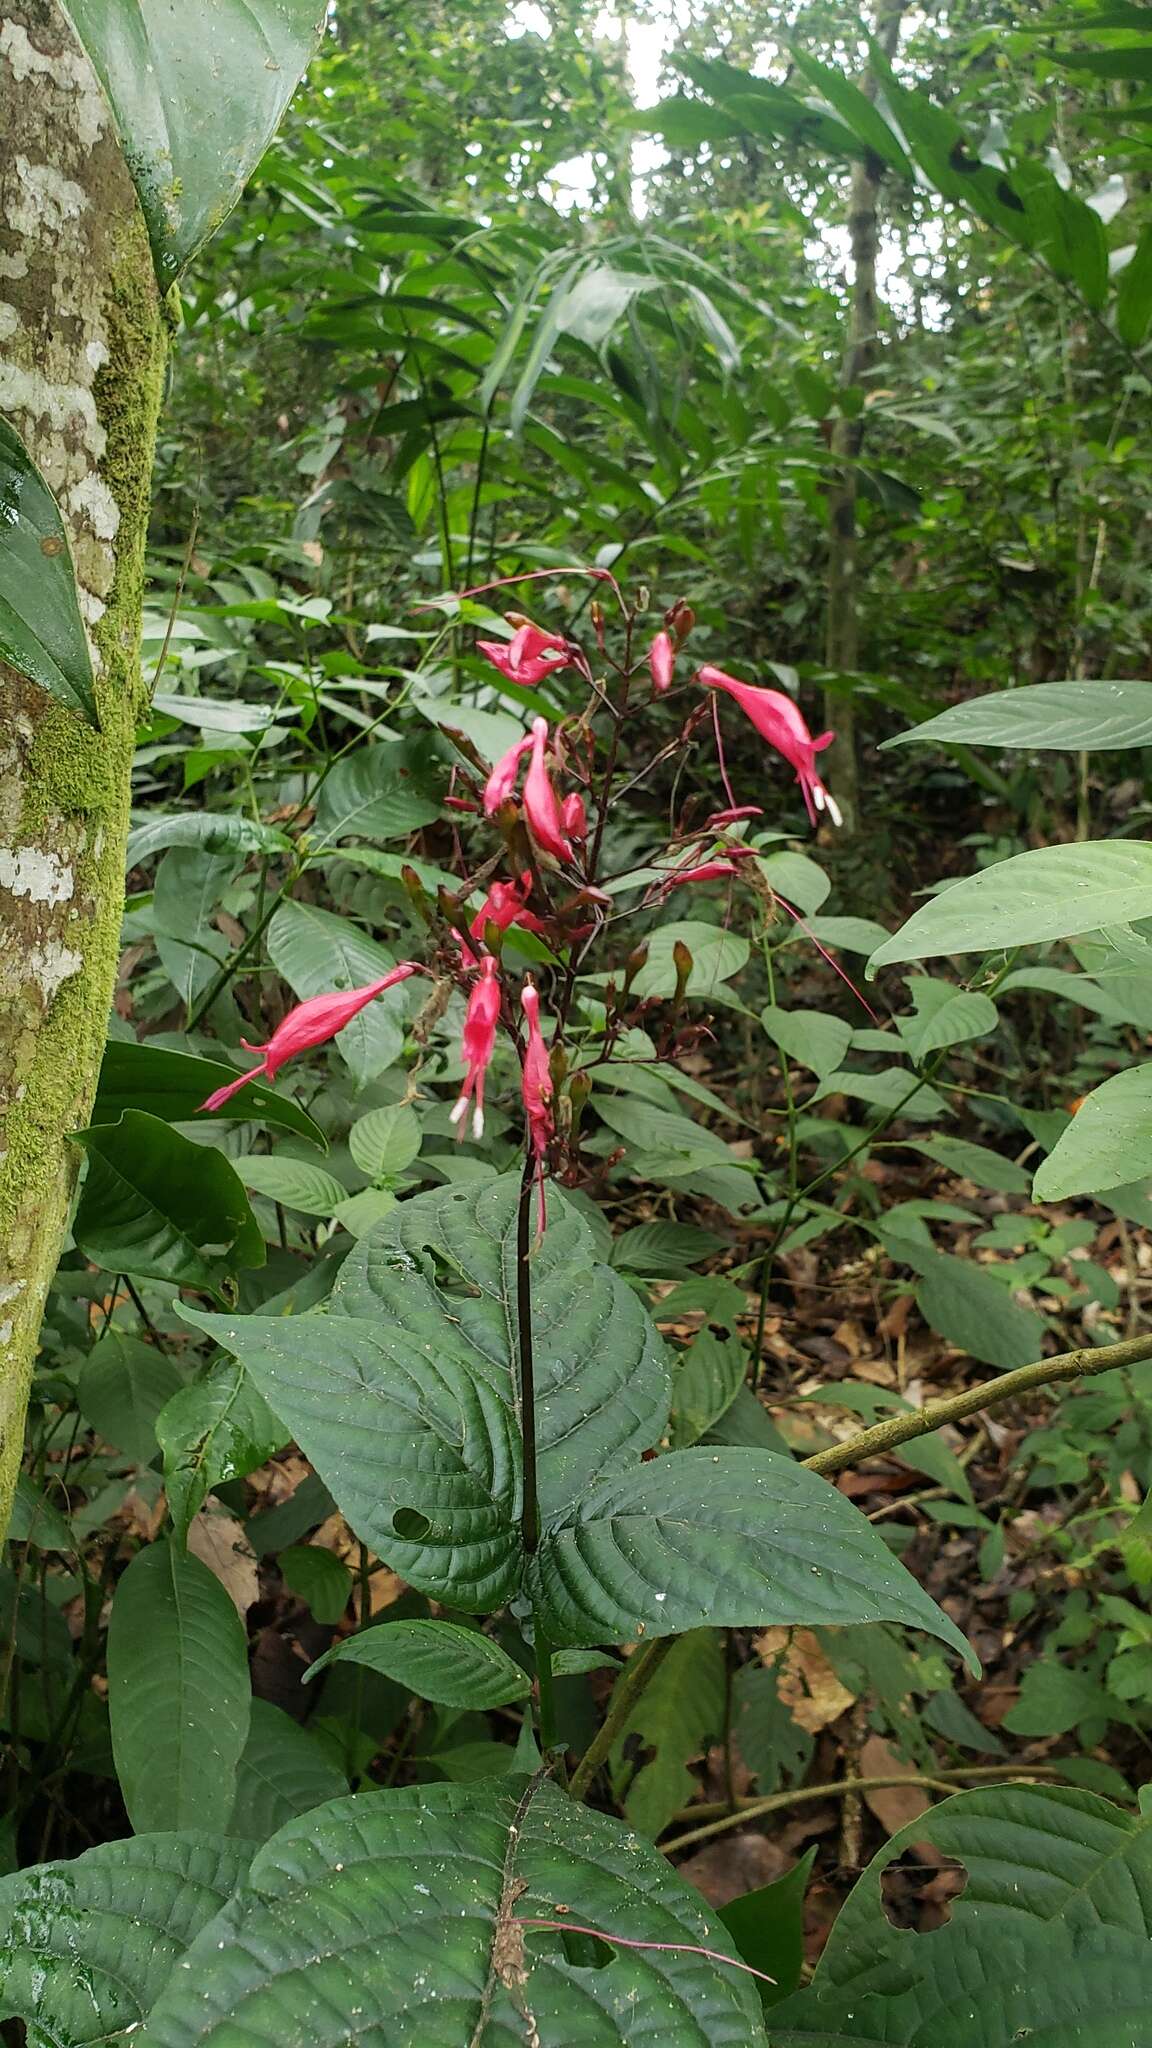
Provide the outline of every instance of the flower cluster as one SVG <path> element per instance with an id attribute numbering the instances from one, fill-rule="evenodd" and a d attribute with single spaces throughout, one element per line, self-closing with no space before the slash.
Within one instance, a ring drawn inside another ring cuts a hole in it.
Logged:
<path id="1" fill-rule="evenodd" d="M 607 808 L 613 797 L 610 767 L 597 794 L 597 827 L 590 853 L 587 803 L 575 780 L 593 788 L 590 720 L 597 706 L 607 710 L 619 736 L 637 663 L 630 658 L 632 621 L 627 615 L 629 655 L 617 669 L 623 688 L 614 703 L 606 696 L 579 644 L 509 612 L 510 640 L 478 642 L 479 651 L 509 682 L 531 689 L 566 670 L 583 675 L 594 700 L 582 719 L 553 726 L 542 715 L 494 762 L 471 796 L 449 795 L 454 811 L 481 811 L 503 834 L 512 873 L 489 881 L 480 906 L 468 920 L 465 901 L 441 895 L 440 912 L 451 928 L 452 954 L 445 965 L 466 996 L 461 1046 L 464 1077 L 451 1117 L 459 1136 L 483 1137 L 485 1086 L 502 1024 L 519 1049 L 526 1144 L 540 1190 L 541 1227 L 544 1179 L 556 1134 L 554 1070 L 563 1075 L 563 1055 L 546 1043 L 535 980 L 525 976 L 517 1006 L 510 1003 L 502 981 L 501 954 L 505 934 L 517 927 L 574 958 L 611 909 L 613 898 L 598 887 L 595 871 Z M 728 782 L 717 704 L 719 694 L 732 699 L 764 740 L 794 770 L 810 819 L 840 823 L 840 812 L 817 771 L 816 758 L 834 738 L 830 731 L 813 737 L 798 706 L 784 692 L 749 684 L 707 664 L 692 679 L 710 695 L 727 808 L 710 813 L 703 826 L 683 831 L 653 863 L 644 904 L 656 904 L 681 886 L 736 879 L 756 851 L 737 830 L 763 813 L 761 805 L 736 803 Z M 315 997 L 294 1007 L 266 1043 L 244 1048 L 260 1055 L 259 1064 L 210 1095 L 200 1108 L 215 1113 L 259 1075 L 271 1081 L 287 1060 L 336 1036 L 370 1001 L 424 968 L 406 961 L 363 988 Z M 655 696 L 671 693 L 681 652 L 695 622 L 690 607 L 678 602 L 650 643 L 644 660 Z M 591 612 L 601 653 L 605 646 L 603 613 L 595 602 Z M 677 1009 L 691 961 L 678 963 Z M 687 739 L 702 715 L 693 710 L 680 738 Z"/>

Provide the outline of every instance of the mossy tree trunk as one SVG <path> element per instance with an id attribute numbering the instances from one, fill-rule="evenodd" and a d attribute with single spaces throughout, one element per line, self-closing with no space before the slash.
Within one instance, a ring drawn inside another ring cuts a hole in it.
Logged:
<path id="1" fill-rule="evenodd" d="M 78 1156 L 68 1136 L 87 1120 L 99 1067 L 117 965 L 134 730 L 141 703 L 138 651 L 150 478 L 165 349 L 162 309 L 138 203 L 101 89 L 56 0 L 0 0 L 0 412 L 13 423 L 57 498 L 69 533 L 97 677 L 99 731 L 0 662 L 0 1537 L 7 1524 L 45 1295 L 60 1253 Z"/>

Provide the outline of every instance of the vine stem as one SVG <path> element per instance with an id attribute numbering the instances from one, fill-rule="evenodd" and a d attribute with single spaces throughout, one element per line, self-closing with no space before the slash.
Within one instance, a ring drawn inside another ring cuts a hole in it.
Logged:
<path id="1" fill-rule="evenodd" d="M 521 1521 L 522 1552 L 526 1561 L 534 1557 L 540 1542 L 540 1518 L 538 1494 L 534 1356 L 531 1295 L 532 1203 L 536 1179 L 535 1162 L 530 1145 L 526 1150 L 517 1211 L 515 1291 L 523 1477 Z M 551 1647 L 537 1613 L 534 1617 L 534 1642 L 537 1672 L 539 1744 L 545 1758 L 556 1743 L 556 1719 Z"/>
<path id="2" fill-rule="evenodd" d="M 661 1845 L 662 1854 L 669 1855 L 786 1807 L 889 1788 L 925 1787 L 949 1793 L 974 1781 L 978 1783 L 1026 1781 L 1031 1777 L 1060 1777 L 1057 1764 L 1024 1764 L 937 1771 L 931 1774 L 892 1774 L 873 1777 L 848 1777 L 819 1785 L 800 1787 L 759 1798 L 742 1799 L 735 1811 L 730 1811 Z"/>
<path id="3" fill-rule="evenodd" d="M 673 1646 L 676 1638 L 670 1636 L 652 1640 L 629 1659 L 617 1681 L 604 1722 L 573 1772 L 569 1786 L 570 1795 L 577 1800 L 584 1798 L 596 1774 L 609 1755 L 617 1737 Z"/>
<path id="4" fill-rule="evenodd" d="M 917 1410 L 900 1413 L 803 1461 L 808 1468 L 828 1477 L 872 1457 L 968 1416 L 998 1406 L 1030 1390 L 1065 1381 L 1088 1378 L 1152 1358 L 1152 1333 L 1108 1346 L 1081 1348 L 1039 1360 L 951 1397 L 929 1401 Z"/>

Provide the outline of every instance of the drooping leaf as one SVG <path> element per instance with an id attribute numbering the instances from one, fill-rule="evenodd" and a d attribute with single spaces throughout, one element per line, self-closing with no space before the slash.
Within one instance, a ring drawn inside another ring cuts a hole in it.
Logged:
<path id="1" fill-rule="evenodd" d="M 28 1474 L 21 1472 L 17 1477 L 6 1541 L 27 1542 L 35 1548 L 73 1553 L 77 1548 L 67 1517 L 44 1494 Z"/>
<path id="2" fill-rule="evenodd" d="M 171 1355 L 139 1339 L 110 1328 L 86 1357 L 77 1385 L 77 1402 L 83 1418 L 109 1443 L 139 1463 L 149 1463 L 157 1454 L 156 1420 L 165 1406 L 185 1385 L 185 1373 Z"/>
<path id="3" fill-rule="evenodd" d="M 927 741 L 939 744 L 1041 750 L 1080 751 L 1136 748 L 1152 744 L 1152 682 L 1135 680 L 1107 681 L 1065 681 L 1033 685 L 994 693 L 956 705 L 881 743 L 886 749 Z"/>
<path id="4" fill-rule="evenodd" d="M 331 1551 L 314 1544 L 290 1545 L 279 1552 L 277 1561 L 285 1584 L 308 1604 L 314 1619 L 323 1625 L 333 1626 L 341 1620 L 352 1590 L 352 1577 L 345 1563 Z"/>
<path id="5" fill-rule="evenodd" d="M 97 724 L 91 656 L 78 601 L 75 572 L 67 535 L 56 501 L 11 422 L 0 417 L 0 658 L 73 710 L 78 710 L 91 725 Z"/>
<path id="6" fill-rule="evenodd" d="M 720 1916 L 744 1960 L 774 1981 L 769 1984 L 759 1981 L 761 2000 L 768 2008 L 798 1989 L 804 1962 L 804 1903 L 806 1886 L 817 1851 L 814 1844 L 783 1877 L 740 1896 L 721 1909 Z"/>
<path id="7" fill-rule="evenodd" d="M 1152 916 L 1152 843 L 1126 840 L 1058 844 L 1013 856 L 945 888 L 923 906 L 870 957 L 866 972 L 871 979 L 882 966 L 913 960 L 1042 943 Z"/>
<path id="8" fill-rule="evenodd" d="M 129 835 L 125 864 L 129 870 L 150 860 L 168 847 L 196 847 L 208 853 L 244 855 L 289 851 L 291 843 L 282 831 L 240 814 L 190 810 L 181 812 L 155 812 L 135 825 Z"/>
<path id="9" fill-rule="evenodd" d="M 315 0 L 214 0 L 210 8 L 191 11 L 156 0 L 138 0 L 127 10 L 96 0 L 69 0 L 73 23 L 106 91 L 143 210 L 160 287 L 164 290 L 230 211 L 273 136 L 320 33 L 324 17 Z"/>
<path id="10" fill-rule="evenodd" d="M 347 1793 L 347 1781 L 321 1742 L 283 1710 L 262 1699 L 253 1699 L 248 1737 L 237 1768 L 236 1793 L 228 1834 L 249 1842 L 264 1842 L 288 1821 Z"/>
<path id="11" fill-rule="evenodd" d="M 231 1359 L 218 1359 L 205 1377 L 175 1393 L 155 1419 L 155 1434 L 163 1451 L 166 1492 L 175 1531 L 179 1541 L 185 1541 L 190 1522 L 213 1487 L 256 1471 L 287 1441 L 288 1433 L 241 1365 Z"/>
<path id="12" fill-rule="evenodd" d="M 330 1217 L 348 1197 L 348 1190 L 334 1175 L 310 1160 L 301 1160 L 286 1154 L 242 1154 L 235 1159 L 236 1172 L 247 1187 L 288 1208 L 313 1216 Z"/>
<path id="13" fill-rule="evenodd" d="M 1025 1168 L 989 1147 L 944 1135 L 937 1135 L 930 1138 L 900 1141 L 904 1149 L 916 1151 L 949 1171 L 972 1181 L 978 1186 L 1016 1193 L 1026 1192 L 1030 1185 L 1030 1178 Z"/>
<path id="14" fill-rule="evenodd" d="M 915 1006 L 915 1015 L 897 1020 L 900 1034 L 910 1056 L 917 1064 L 921 1064 L 930 1052 L 985 1036 L 996 1030 L 999 1021 L 995 1003 L 982 992 L 959 989 L 949 983 L 927 977 L 913 976 L 908 979 L 909 992 Z"/>
<path id="15" fill-rule="evenodd" d="M 267 942 L 270 960 L 299 998 L 363 986 L 386 975 L 396 963 L 395 956 L 350 920 L 309 904 L 286 902 L 277 910 L 268 929 Z M 366 1005 L 337 1036 L 336 1044 L 361 1086 L 397 1059 L 405 1039 L 402 1021 L 411 999 L 401 983 Z"/>
<path id="16" fill-rule="evenodd" d="M 116 1125 L 97 1125 L 75 1135 L 88 1154 L 88 1169 L 73 1225 L 74 1240 L 92 1262 L 110 1271 L 155 1278 L 216 1293 L 242 1269 L 264 1264 L 265 1245 L 237 1175 L 223 1154 L 195 1143 L 155 1117 L 129 1108 Z"/>
<path id="17" fill-rule="evenodd" d="M 139 1042 L 112 1039 L 106 1044 L 91 1124 L 116 1124 L 126 1109 L 138 1109 L 169 1122 L 189 1122 L 212 1092 L 236 1078 L 236 1070 L 225 1063 Z M 326 1150 L 325 1134 L 303 1108 L 259 1079 L 212 1114 L 220 1119 L 253 1120 L 295 1132 Z"/>
<path id="18" fill-rule="evenodd" d="M 0 1879 L 0 2017 L 24 2019 L 31 2039 L 94 2048 L 130 2033 L 145 2019 L 191 1940 L 227 1901 L 245 1876 L 252 1847 L 201 1833 L 150 1833 L 98 1845 L 71 1860 L 38 1864 Z"/>
<path id="19" fill-rule="evenodd" d="M 591 1487 L 568 1513 L 550 1524 L 527 1575 L 549 1638 L 564 1647 L 668 1634 L 699 1626 L 830 1625 L 886 1619 L 925 1629 L 971 1658 L 961 1634 L 894 1557 L 879 1533 L 837 1491 L 808 1469 L 764 1449 L 695 1449 L 656 1459 L 626 1476 Z"/>
<path id="20" fill-rule="evenodd" d="M 920 1252 L 917 1268 L 920 1276 L 915 1296 L 922 1316 L 936 1332 L 973 1357 L 1004 1370 L 1012 1370 L 1036 1360 L 1042 1355 L 1045 1326 L 1042 1316 L 1014 1301 L 1008 1287 L 987 1268 L 970 1260 L 933 1249 Z"/>
<path id="21" fill-rule="evenodd" d="M 1147 2040 L 1149 1960 L 1152 1929 L 1152 1816 L 1134 1817 L 1087 1792 L 1055 1787 L 1011 1785 L 960 1792 L 891 1837 L 842 1907 L 811 1986 L 772 2010 L 772 2048 L 839 2048 L 840 2043 L 884 2041 L 891 2048 L 995 2048 L 1031 2038 L 1062 2048 L 1114 2048 Z M 929 1842 L 941 1858 L 956 1858 L 967 1878 L 946 1925 L 922 1936 L 893 1925 L 884 1914 L 881 1873 L 913 1843 Z"/>
<path id="22" fill-rule="evenodd" d="M 256 1856 L 248 1884 L 193 1945 L 187 1971 L 175 1971 L 140 2040 L 143 2048 L 255 2048 L 273 2038 L 285 2048 L 316 2044 L 321 2011 L 326 2039 L 369 2038 L 419 2048 L 507 2048 L 526 2039 L 526 2011 L 540 2048 L 620 2048 L 646 2039 L 665 2047 L 751 2048 L 760 2039 L 758 2002 L 749 1976 L 696 1951 L 732 1954 L 729 1937 L 662 1857 L 616 1821 L 573 1805 L 556 1786 L 504 1779 L 469 1786 L 433 1785 L 355 1795 L 290 1823 Z M 604 1970 L 569 1963 L 558 1919 L 664 1948 L 618 1948 Z M 350 1930 L 363 1928 L 364 1899 L 372 1899 L 371 1932 L 350 1940 Z"/>
<path id="23" fill-rule="evenodd" d="M 1036 1171 L 1032 1191 L 1036 1201 L 1056 1201 L 1074 1195 L 1095 1193 L 1120 1187 L 1152 1173 L 1152 1063 L 1146 1062 L 1110 1077 L 1085 1098 L 1049 1154 Z"/>
<path id="24" fill-rule="evenodd" d="M 137 1833 L 193 1824 L 221 1834 L 227 1827 L 234 1803 L 237 1765 L 248 1734 L 251 1696 L 245 1635 L 232 1599 L 207 1567 L 172 1543 L 158 1542 L 140 1550 L 116 1586 L 108 1635 L 108 1694 L 116 1768 L 129 1816 Z"/>
<path id="25" fill-rule="evenodd" d="M 409 745 L 380 745 L 359 748 L 339 761 L 320 789 L 314 833 L 317 839 L 333 843 L 350 836 L 376 841 L 401 838 L 436 819 L 440 807 L 428 781 L 427 756 L 421 757 Z"/>
<path id="26" fill-rule="evenodd" d="M 768 1036 L 788 1058 L 810 1069 L 821 1079 L 836 1071 L 852 1043 L 853 1027 L 839 1018 L 819 1011 L 786 1010 L 770 1005 L 761 1010 L 761 1023 Z"/>
<path id="27" fill-rule="evenodd" d="M 345 1638 L 309 1667 L 308 1681 L 337 1660 L 362 1665 L 402 1684 L 416 1696 L 445 1706 L 483 1710 L 525 1698 L 532 1688 L 528 1675 L 498 1644 L 476 1630 L 438 1619 L 415 1619 L 381 1623 Z"/>
<path id="28" fill-rule="evenodd" d="M 641 1833 L 655 1840 L 699 1786 L 688 1766 L 723 1731 L 725 1707 L 725 1665 L 723 1639 L 718 1629 L 692 1630 L 678 1639 L 621 1728 L 609 1762 L 615 1799 L 623 1804 L 626 1820 Z M 645 1759 L 637 1769 L 634 1760 L 638 1746 Z"/>

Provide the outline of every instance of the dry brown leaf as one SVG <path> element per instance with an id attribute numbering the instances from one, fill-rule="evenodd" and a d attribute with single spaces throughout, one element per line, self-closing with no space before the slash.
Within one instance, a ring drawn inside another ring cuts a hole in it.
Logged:
<path id="1" fill-rule="evenodd" d="M 919 1818 L 933 1803 L 922 1786 L 911 1783 L 906 1787 L 879 1788 L 863 1793 L 868 1807 L 890 1836 Z M 916 1777 L 915 1766 L 898 1756 L 880 1736 L 871 1734 L 862 1745 L 859 1755 L 860 1774 L 865 1777 L 903 1776 Z"/>
<path id="2" fill-rule="evenodd" d="M 188 1534 L 188 1548 L 218 1579 L 232 1599 L 242 1620 L 260 1595 L 257 1561 L 240 1521 L 230 1514 L 208 1503 L 202 1508 L 191 1523 Z"/>
<path id="3" fill-rule="evenodd" d="M 818 1733 L 835 1721 L 854 1704 L 855 1696 L 841 1682 L 815 1636 L 804 1629 L 770 1628 L 754 1639 L 754 1647 L 766 1665 L 776 1664 L 779 1698 L 789 1709 L 796 1724 L 811 1734 Z"/>
<path id="4" fill-rule="evenodd" d="M 750 1830 L 725 1836 L 706 1846 L 678 1867 L 677 1874 L 695 1887 L 714 1908 L 721 1909 L 737 1897 L 775 1881 L 791 1868 L 795 1859 L 766 1835 Z"/>

